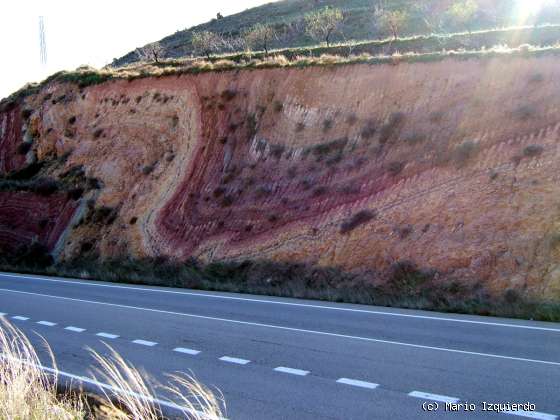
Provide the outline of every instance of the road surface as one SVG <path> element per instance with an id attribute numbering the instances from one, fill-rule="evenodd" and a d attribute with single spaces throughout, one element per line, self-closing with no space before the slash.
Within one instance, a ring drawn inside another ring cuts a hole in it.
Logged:
<path id="1" fill-rule="evenodd" d="M 92 358 L 85 347 L 104 351 L 103 341 L 112 346 L 127 359 L 159 380 L 164 380 L 164 374 L 180 371 L 194 374 L 203 384 L 221 389 L 227 404 L 227 419 L 397 419 L 438 418 L 461 419 L 486 418 L 529 418 L 553 419 L 560 414 L 560 324 L 458 315 L 280 298 L 139 286 L 5 273 L 0 273 L 0 314 L 38 342 L 35 331 L 47 340 L 55 354 L 62 379 L 73 375 L 91 377 Z M 483 404 L 532 403 L 535 411 L 504 413 L 483 410 Z M 476 411 L 445 411 L 445 403 L 476 404 Z"/>

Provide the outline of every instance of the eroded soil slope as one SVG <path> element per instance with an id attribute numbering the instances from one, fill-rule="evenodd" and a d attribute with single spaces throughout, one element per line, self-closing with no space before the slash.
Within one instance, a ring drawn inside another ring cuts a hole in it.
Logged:
<path id="1" fill-rule="evenodd" d="M 192 257 L 202 261 L 254 260 L 299 261 L 346 270 L 379 270 L 401 260 L 413 261 L 418 267 L 435 270 L 442 280 L 453 278 L 482 285 L 496 294 L 509 289 L 560 300 L 560 198 L 558 142 L 560 138 L 560 63 L 556 57 L 516 57 L 459 60 L 450 58 L 440 62 L 230 71 L 111 82 L 82 89 L 72 84 L 52 84 L 21 103 L 5 106 L 0 116 L 0 171 L 4 177 L 0 199 L 0 244 L 6 252 L 34 241 L 43 244 L 60 261 L 91 254 L 107 257 L 165 256 L 182 261 Z M 40 186 L 49 180 L 56 181 L 52 191 Z"/>

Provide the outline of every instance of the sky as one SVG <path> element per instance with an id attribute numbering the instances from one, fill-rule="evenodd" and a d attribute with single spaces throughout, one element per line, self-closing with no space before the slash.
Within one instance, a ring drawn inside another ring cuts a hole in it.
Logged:
<path id="1" fill-rule="evenodd" d="M 226 16 L 252 7 L 271 2 L 271 0 L 158 0 L 98 0 L 94 1 L 76 0 L 38 0 L 8 1 L 3 5 L 0 17 L 0 56 L 2 60 L 0 79 L 0 98 L 6 97 L 28 82 L 41 80 L 58 70 L 73 69 L 84 64 L 100 67 L 110 63 L 113 58 L 122 56 L 135 48 L 160 39 L 175 32 L 211 20 L 219 12 Z M 39 16 L 44 16 L 47 50 L 47 66 L 42 65 L 40 59 Z"/>

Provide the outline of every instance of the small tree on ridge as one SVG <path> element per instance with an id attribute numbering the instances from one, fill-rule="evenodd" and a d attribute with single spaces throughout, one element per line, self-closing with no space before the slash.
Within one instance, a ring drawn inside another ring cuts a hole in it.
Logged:
<path id="1" fill-rule="evenodd" d="M 219 51 L 222 46 L 224 45 L 224 41 L 221 36 L 215 33 L 208 31 L 203 31 L 201 32 L 193 32 L 191 41 L 195 53 L 199 55 L 203 55 L 210 59 L 210 55 Z"/>
<path id="2" fill-rule="evenodd" d="M 138 57 L 141 61 L 153 61 L 157 64 L 164 54 L 164 49 L 159 42 L 155 42 L 147 45 L 141 48 L 137 48 L 136 53 Z"/>
<path id="3" fill-rule="evenodd" d="M 382 30 L 390 32 L 394 40 L 397 39 L 401 28 L 408 22 L 409 16 L 407 12 L 399 10 L 391 10 L 381 9 L 376 15 L 378 22 Z"/>
<path id="4" fill-rule="evenodd" d="M 448 10 L 447 14 L 452 21 L 460 25 L 464 25 L 470 35 L 472 31 L 471 24 L 479 8 L 477 2 L 473 0 L 462 0 L 453 4 Z"/>
<path id="5" fill-rule="evenodd" d="M 313 39 L 326 42 L 327 46 L 330 46 L 330 38 L 334 32 L 338 30 L 344 18 L 341 9 L 333 8 L 327 6 L 324 9 L 313 12 L 305 16 L 306 31 Z"/>
<path id="6" fill-rule="evenodd" d="M 277 36 L 276 32 L 272 26 L 268 24 L 264 24 L 258 23 L 250 29 L 244 34 L 244 40 L 246 45 L 250 49 L 260 48 L 264 50 L 267 55 L 269 50 L 270 44 Z"/>

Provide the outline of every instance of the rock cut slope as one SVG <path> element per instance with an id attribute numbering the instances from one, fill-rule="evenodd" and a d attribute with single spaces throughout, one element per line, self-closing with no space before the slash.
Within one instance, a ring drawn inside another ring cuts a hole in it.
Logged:
<path id="1" fill-rule="evenodd" d="M 556 55 L 514 56 L 445 60 L 425 63 L 361 64 L 300 68 L 251 69 L 112 81 L 85 88 L 69 83 L 50 83 L 38 93 L 4 109 L 0 115 L 0 168 L 5 178 L 0 195 L 0 246 L 7 252 L 36 238 L 61 262 L 92 253 L 100 258 L 164 256 L 181 262 L 193 257 L 203 262 L 255 260 L 296 261 L 346 270 L 378 270 L 404 260 L 437 272 L 441 282 L 456 278 L 499 295 L 508 290 L 559 301 L 560 297 L 560 196 L 558 143 L 560 139 L 560 66 Z M 35 176 L 58 181 L 55 192 L 16 180 L 30 165 L 42 165 Z M 52 227 L 44 233 L 37 227 L 41 224 Z M 14 217 L 24 217 L 25 223 L 14 223 Z"/>

